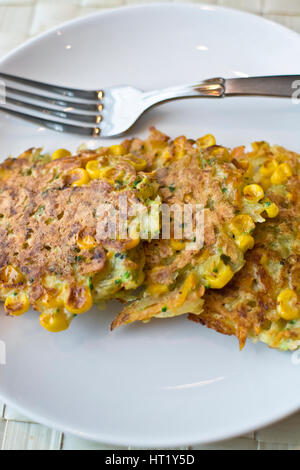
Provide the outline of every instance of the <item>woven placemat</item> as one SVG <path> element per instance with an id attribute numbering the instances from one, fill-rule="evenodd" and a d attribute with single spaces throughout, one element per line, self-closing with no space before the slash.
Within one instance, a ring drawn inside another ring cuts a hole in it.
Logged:
<path id="1" fill-rule="evenodd" d="M 0 0 L 0 58 L 26 40 L 48 29 L 68 20 L 96 11 L 107 8 L 111 8 L 127 4 L 150 3 L 155 0 Z M 28 418 L 21 415 L 11 408 L 0 402 L 0 450 L 72 450 L 113 449 L 117 447 L 108 447 L 100 443 L 94 443 L 52 430 L 42 425 L 33 422 Z M 300 412 L 284 421 L 270 427 L 233 440 L 207 446 L 193 447 L 194 449 L 239 450 L 300 450 Z M 300 32 L 300 0 L 204 0 L 205 3 L 214 4 L 236 8 L 263 16 Z M 168 0 L 172 3 L 178 0 Z M 196 0 L 193 3 L 201 3 Z"/>

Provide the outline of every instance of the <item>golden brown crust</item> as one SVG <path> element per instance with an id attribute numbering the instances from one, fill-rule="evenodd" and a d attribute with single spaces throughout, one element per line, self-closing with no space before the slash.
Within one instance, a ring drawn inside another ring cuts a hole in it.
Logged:
<path id="1" fill-rule="evenodd" d="M 290 165 L 294 174 L 283 186 L 274 185 L 267 188 L 267 194 L 271 201 L 276 203 L 280 210 L 279 214 L 275 219 L 267 220 L 262 226 L 258 226 L 254 234 L 256 241 L 255 248 L 246 254 L 246 264 L 242 271 L 220 292 L 210 291 L 206 293 L 205 297 L 204 311 L 199 316 L 191 314 L 188 318 L 224 334 L 237 336 L 242 348 L 245 344 L 246 340 L 249 336 L 254 339 L 261 338 L 271 346 L 286 349 L 293 349 L 297 346 L 300 339 L 299 328 L 292 328 L 287 321 L 280 319 L 277 309 L 277 299 L 280 292 L 287 287 L 300 294 L 300 251 L 299 234 L 300 220 L 299 211 L 300 207 L 299 196 L 299 155 L 281 148 L 273 151 L 269 148 L 266 154 L 258 155 L 251 153 L 248 157 L 254 164 L 257 157 L 261 165 L 265 159 L 279 158 Z M 245 158 L 242 147 L 236 155 Z"/>
<path id="2" fill-rule="evenodd" d="M 32 303 L 44 295 L 45 289 L 41 280 L 45 275 L 52 274 L 74 283 L 82 276 L 94 275 L 103 271 L 107 263 L 107 250 L 127 252 L 126 244 L 131 240 L 114 241 L 102 240 L 97 229 L 98 224 L 102 223 L 104 215 L 97 212 L 99 206 L 109 203 L 118 210 L 120 193 L 126 198 L 129 208 L 140 203 L 138 191 L 133 184 L 137 176 L 136 170 L 127 162 L 119 159 L 114 162 L 115 167 L 126 174 L 126 186 L 117 189 L 105 180 L 97 179 L 80 186 L 73 186 L 69 176 L 74 169 L 84 168 L 89 160 L 114 158 L 105 156 L 106 150 L 94 151 L 84 151 L 77 155 L 53 161 L 40 155 L 40 149 L 30 149 L 22 154 L 18 159 L 8 159 L 0 165 L 0 270 L 9 264 L 19 269 L 29 285 L 29 296 Z M 78 249 L 78 240 L 90 235 L 97 241 L 96 246 L 90 249 Z M 137 263 L 131 262 L 131 266 L 138 267 Z M 123 263 L 130 263 L 129 259 Z"/>
<path id="3" fill-rule="evenodd" d="M 0 268 L 8 264 L 17 265 L 26 276 L 35 279 L 46 273 L 56 272 L 60 275 L 71 275 L 76 269 L 93 272 L 101 270 L 105 263 L 104 249 L 99 246 L 92 253 L 88 251 L 83 251 L 84 269 L 77 262 L 78 254 L 76 250 L 78 235 L 84 231 L 96 237 L 97 218 L 96 211 L 99 205 L 109 202 L 115 206 L 118 204 L 118 194 L 113 192 L 111 187 L 108 183 L 101 181 L 92 181 L 88 185 L 80 187 L 67 187 L 64 182 L 63 175 L 64 169 L 59 162 L 62 173 L 53 185 L 53 173 L 50 168 L 58 168 L 52 164 L 40 168 L 35 173 L 35 177 L 26 177 L 13 173 L 10 179 L 1 184 L 0 205 L 0 212 L 2 216 L 0 230 Z M 81 167 L 80 158 L 67 163 L 66 168 L 76 168 Z M 129 192 L 125 193 L 131 203 L 136 202 L 134 194 Z M 46 188 L 42 192 L 39 188 Z"/>
<path id="4" fill-rule="evenodd" d="M 242 190 L 246 185 L 246 171 L 243 164 L 232 164 L 233 156 L 236 160 L 244 152 L 243 148 L 233 154 L 226 148 L 215 145 L 202 149 L 200 140 L 196 142 L 181 136 L 172 141 L 166 136 L 152 127 L 150 136 L 144 143 L 137 139 L 125 142 L 127 149 L 146 160 L 159 186 L 159 194 L 163 203 L 170 208 L 177 205 L 183 214 L 183 207 L 187 204 L 204 206 L 204 246 L 199 249 L 174 249 L 175 220 L 171 212 L 170 239 L 163 239 L 163 229 L 160 238 L 144 245 L 146 259 L 145 270 L 145 291 L 140 293 L 140 299 L 124 309 L 113 323 L 114 327 L 137 320 L 147 321 L 154 316 L 172 316 L 189 312 L 188 307 L 192 307 L 194 313 L 200 312 L 203 304 L 196 301 L 193 305 L 190 301 L 193 294 L 193 288 L 188 294 L 184 301 L 172 302 L 181 293 L 190 273 L 195 275 L 195 289 L 209 285 L 205 275 L 210 271 L 218 272 L 213 263 L 230 263 L 232 274 L 242 268 L 244 261 L 244 253 L 228 230 L 228 226 L 235 216 L 247 210 Z M 264 211 L 258 206 L 253 215 L 255 221 L 263 221 L 259 214 Z M 195 218 L 193 218 L 192 227 L 183 227 L 189 231 L 195 233 Z M 185 244 L 189 239 L 183 236 Z"/>

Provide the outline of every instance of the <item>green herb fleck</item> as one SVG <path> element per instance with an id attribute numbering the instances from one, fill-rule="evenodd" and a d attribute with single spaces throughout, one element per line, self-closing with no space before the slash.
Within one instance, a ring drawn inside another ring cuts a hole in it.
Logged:
<path id="1" fill-rule="evenodd" d="M 206 209 L 214 210 L 214 201 L 211 196 L 209 196 L 207 202 L 205 206 Z"/>
<path id="2" fill-rule="evenodd" d="M 140 178 L 138 178 L 134 181 L 133 186 L 134 187 L 135 187 L 136 189 L 137 185 L 143 180 Z"/>
<path id="3" fill-rule="evenodd" d="M 91 276 L 90 278 L 89 276 L 88 281 L 89 287 L 92 292 L 94 290 L 94 286 L 92 280 Z"/>
<path id="4" fill-rule="evenodd" d="M 45 209 L 45 206 L 42 206 L 38 207 L 38 208 L 35 213 L 36 216 L 41 216 L 43 213 Z"/>
<path id="5" fill-rule="evenodd" d="M 120 189 L 123 185 L 123 182 L 121 181 L 116 180 L 115 185 L 116 189 Z"/>
<path id="6" fill-rule="evenodd" d="M 121 259 L 119 260 L 123 260 L 126 256 L 127 255 L 118 252 L 116 254 L 115 252 L 115 257 Z"/>
<path id="7" fill-rule="evenodd" d="M 226 255 L 227 254 L 223 254 L 221 255 L 221 259 L 225 264 L 229 264 L 231 261 L 231 260 L 230 256 Z"/>
<path id="8" fill-rule="evenodd" d="M 34 154 L 33 160 L 36 161 L 40 161 L 44 160 L 45 156 L 45 155 L 40 154 L 36 154 L 35 156 Z"/>

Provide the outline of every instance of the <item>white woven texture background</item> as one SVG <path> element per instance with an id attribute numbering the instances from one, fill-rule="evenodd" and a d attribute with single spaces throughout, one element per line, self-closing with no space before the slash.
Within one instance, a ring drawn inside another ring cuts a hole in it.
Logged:
<path id="1" fill-rule="evenodd" d="M 26 40 L 48 29 L 68 20 L 107 8 L 111 8 L 131 4 L 156 2 L 153 0 L 0 0 L 0 58 Z M 108 447 L 100 443 L 89 442 L 70 435 L 64 434 L 32 422 L 29 418 L 22 416 L 14 410 L 0 402 L 0 449 L 5 450 L 73 450 L 116 449 L 116 447 Z M 296 414 L 288 419 L 269 428 L 229 441 L 202 447 L 193 447 L 197 449 L 234 450 L 300 450 L 300 414 Z M 204 0 L 204 3 L 214 4 L 236 8 L 261 15 L 300 32 L 300 0 Z M 178 0 L 168 0 L 172 3 Z M 200 1 L 195 0 L 194 4 Z"/>

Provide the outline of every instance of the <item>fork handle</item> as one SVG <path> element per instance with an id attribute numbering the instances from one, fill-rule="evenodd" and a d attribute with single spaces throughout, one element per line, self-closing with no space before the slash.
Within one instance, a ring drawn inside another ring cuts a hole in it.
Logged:
<path id="1" fill-rule="evenodd" d="M 225 96 L 264 96 L 283 97 L 292 98 L 295 92 L 300 89 L 300 75 L 283 75 L 279 76 L 272 76 L 252 77 L 228 79 L 225 82 Z"/>
<path id="2" fill-rule="evenodd" d="M 197 84 L 174 87 L 161 90 L 157 90 L 152 92 L 144 93 L 143 98 L 146 109 L 155 105 L 165 102 L 179 99 L 203 97 L 220 98 L 228 96 L 261 96 L 284 97 L 292 97 L 295 92 L 300 89 L 300 75 L 289 75 L 285 76 L 271 76 L 227 79 L 221 78 L 216 78 L 203 81 Z"/>
<path id="3" fill-rule="evenodd" d="M 162 103 L 179 99 L 190 98 L 204 97 L 208 97 L 219 98 L 224 96 L 225 92 L 225 80 L 222 78 L 216 78 L 203 81 L 196 84 L 173 87 L 161 90 L 157 90 L 150 92 L 144 93 L 143 98 L 144 103 L 146 109 L 159 104 Z"/>

